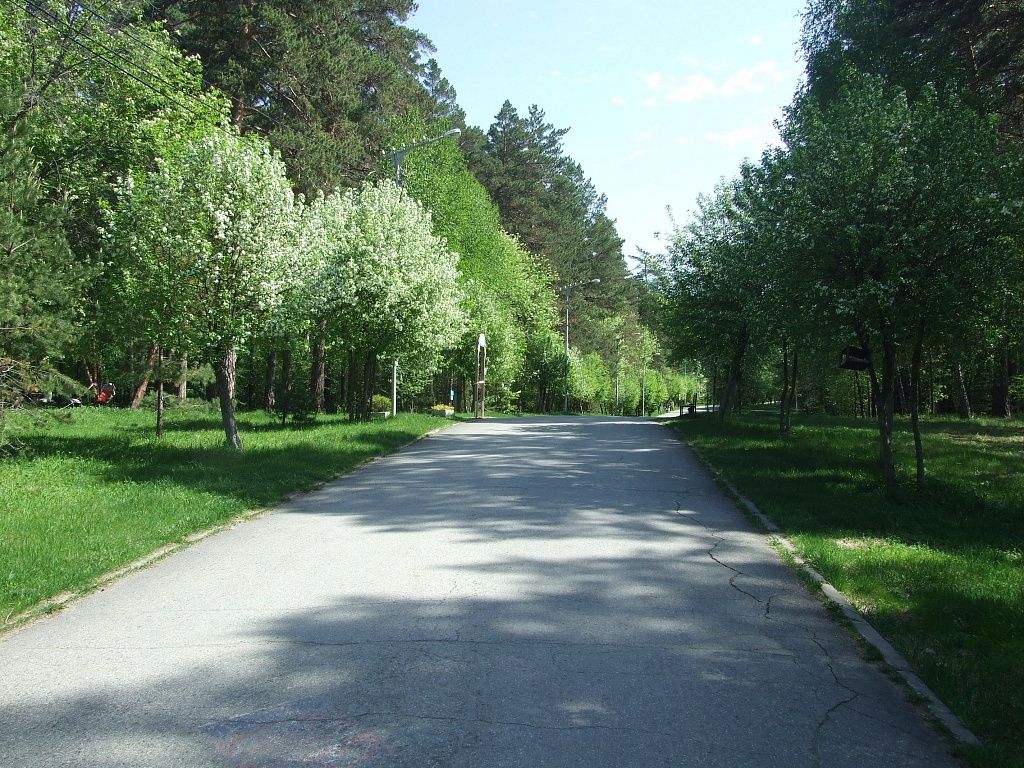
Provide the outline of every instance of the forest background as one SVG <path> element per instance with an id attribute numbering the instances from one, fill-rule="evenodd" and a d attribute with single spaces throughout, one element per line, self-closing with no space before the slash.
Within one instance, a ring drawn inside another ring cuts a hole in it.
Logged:
<path id="1" fill-rule="evenodd" d="M 4 403 L 75 396 L 117 381 L 119 403 L 138 409 L 152 384 L 184 401 L 190 385 L 220 403 L 228 442 L 240 447 L 234 405 L 290 416 L 340 411 L 366 420 L 399 363 L 399 397 L 404 411 L 442 405 L 474 410 L 477 337 L 488 338 L 487 406 L 505 412 L 565 410 L 631 414 L 701 402 L 717 403 L 721 420 L 746 403 L 778 402 L 783 434 L 795 408 L 876 419 L 882 476 L 894 487 L 893 417 L 908 413 L 914 430 L 918 486 L 925 480 L 920 413 L 1011 416 L 1021 396 L 1022 299 L 1021 24 L 1013 3 L 813 0 L 803 16 L 806 76 L 780 124 L 783 144 L 746 163 L 665 238 L 665 252 L 626 254 L 603 196 L 562 146 L 567 129 L 553 126 L 537 104 L 521 112 L 507 100 L 486 130 L 467 125 L 454 89 L 439 70 L 430 41 L 407 25 L 416 5 L 409 1 L 366 4 L 149 2 L 53 3 L 2 4 L 3 238 L 6 254 L 0 334 Z M 402 185 L 394 184 L 395 152 L 440 137 L 404 154 Z"/>
<path id="2" fill-rule="evenodd" d="M 285 418 L 341 410 L 368 419 L 374 394 L 388 392 L 393 360 L 400 360 L 399 399 L 404 411 L 439 404 L 473 408 L 476 338 L 488 338 L 487 406 L 504 412 L 561 410 L 567 388 L 572 410 L 635 413 L 695 395 L 698 380 L 670 368 L 637 299 L 646 289 L 629 271 L 605 200 L 561 145 L 567 129 L 553 127 L 535 104 L 522 114 L 507 101 L 487 131 L 468 125 L 423 36 L 404 24 L 416 6 L 410 2 L 366 4 L 137 2 L 66 4 L 40 2 L 5 3 L 0 10 L 2 40 L 6 271 L 0 346 L 5 362 L 3 401 L 82 397 L 86 388 L 117 382 L 116 403 L 139 409 L 151 389 L 168 385 L 182 402 L 192 390 L 220 400 L 228 442 L 240 446 L 233 408 L 264 408 Z M 401 190 L 393 183 L 395 151 L 457 128 L 462 136 L 412 150 L 404 158 Z"/>

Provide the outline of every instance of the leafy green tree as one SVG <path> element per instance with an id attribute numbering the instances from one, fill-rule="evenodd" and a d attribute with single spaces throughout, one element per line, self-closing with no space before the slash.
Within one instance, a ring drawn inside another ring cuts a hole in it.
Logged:
<path id="1" fill-rule="evenodd" d="M 564 152 L 563 141 L 568 129 L 554 127 L 538 105 L 531 106 L 523 116 L 506 100 L 486 134 L 469 131 L 463 143 L 471 170 L 486 188 L 501 213 L 502 227 L 515 236 L 554 278 L 556 286 L 589 278 L 601 280 L 601 290 L 575 293 L 572 315 L 576 324 L 573 337 L 583 349 L 608 353 L 613 341 L 600 335 L 603 320 L 627 309 L 631 297 L 620 237 L 606 212 L 607 202 L 575 161 Z"/>
<path id="2" fill-rule="evenodd" d="M 916 104 L 911 104 L 902 90 L 886 86 L 882 80 L 850 71 L 847 83 L 824 107 L 809 98 L 792 115 L 786 133 L 800 190 L 813 247 L 803 269 L 815 281 L 811 295 L 817 315 L 831 315 L 874 354 L 869 371 L 876 395 L 883 473 L 890 486 L 897 482 L 892 446 L 892 419 L 901 349 L 911 349 L 912 388 L 917 390 L 923 344 L 927 338 L 946 335 L 980 314 L 987 274 L 995 267 L 988 244 L 999 231 L 1003 205 L 999 202 L 995 132 L 978 115 L 955 100 L 924 91 Z M 918 479 L 923 482 L 923 462 L 918 435 Z"/>
<path id="3" fill-rule="evenodd" d="M 462 128 L 466 128 L 466 115 L 457 102 L 457 94 L 451 83 L 444 77 L 436 60 L 432 58 L 427 61 L 423 69 L 421 81 L 428 95 L 431 108 L 428 114 L 434 123 L 448 123 Z"/>
<path id="4" fill-rule="evenodd" d="M 805 13 L 803 46 L 808 56 L 809 86 L 821 98 L 838 92 L 843 80 L 842 72 L 848 65 L 904 88 L 913 101 L 928 86 L 963 88 L 979 111 L 997 113 L 1004 135 L 1019 144 L 1024 136 L 1024 9 L 1009 0 L 811 0 Z"/>
<path id="5" fill-rule="evenodd" d="M 49 358 L 60 358 L 77 334 L 76 325 L 81 287 L 86 271 L 74 263 L 63 232 L 62 211 L 48 199 L 37 171 L 38 163 L 32 152 L 32 120 L 21 116 L 23 100 L 22 93 L 0 89 L 0 248 L 3 254 L 3 269 L 0 273 L 0 356 L 38 365 Z"/>
<path id="6" fill-rule="evenodd" d="M 114 380 L 134 367 L 133 351 L 141 341 L 154 361 L 156 349 L 145 340 L 136 340 L 114 322 L 112 303 L 117 297 L 112 285 L 118 269 L 101 258 L 103 211 L 114 204 L 120 178 L 148 173 L 164 146 L 197 134 L 219 119 L 225 107 L 222 96 L 204 91 L 198 62 L 184 58 L 159 26 L 136 23 L 136 11 L 130 1 L 103 4 L 101 11 L 90 5 L 75 9 L 55 3 L 34 3 L 0 9 L 0 24 L 5 32 L 0 77 L 26 92 L 22 110 L 35 120 L 34 147 L 40 176 L 50 196 L 64 209 L 64 231 L 75 263 L 89 276 L 85 287 L 79 285 L 81 312 L 72 319 L 79 327 L 77 350 L 67 358 L 84 360 L 90 378 L 98 381 L 102 364 Z"/>
<path id="7" fill-rule="evenodd" d="M 756 253 L 750 246 L 755 234 L 744 206 L 748 191 L 740 179 L 731 183 L 719 185 L 713 196 L 700 198 L 694 221 L 685 228 L 677 228 L 670 245 L 674 282 L 670 295 L 671 305 L 669 311 L 680 332 L 677 337 L 675 353 L 677 359 L 695 358 L 703 360 L 709 368 L 724 371 L 725 384 L 718 415 L 724 421 L 738 406 L 742 380 L 752 341 L 759 332 L 758 324 L 762 317 L 757 310 L 764 292 L 763 275 L 755 258 Z"/>
<path id="8" fill-rule="evenodd" d="M 443 238 L 450 249 L 459 254 L 459 277 L 468 324 L 446 365 L 464 382 L 474 377 L 476 345 L 480 332 L 488 339 L 488 391 L 501 408 L 511 408 L 516 400 L 519 408 L 532 362 L 527 359 L 531 352 L 543 346 L 531 342 L 531 337 L 546 337 L 554 320 L 554 297 L 547 277 L 532 255 L 502 229 L 499 213 L 482 184 L 468 170 L 466 161 L 453 141 L 440 141 L 409 153 L 402 168 L 405 188 L 430 211 L 435 234 Z M 394 123 L 395 139 L 404 146 L 425 134 L 440 135 L 448 125 L 431 125 L 412 112 Z"/>
<path id="9" fill-rule="evenodd" d="M 570 359 L 569 386 L 570 399 L 579 402 L 581 410 L 602 411 L 614 400 L 614 384 L 606 363 L 598 353 L 592 352 L 582 356 L 575 350 L 571 350 Z"/>

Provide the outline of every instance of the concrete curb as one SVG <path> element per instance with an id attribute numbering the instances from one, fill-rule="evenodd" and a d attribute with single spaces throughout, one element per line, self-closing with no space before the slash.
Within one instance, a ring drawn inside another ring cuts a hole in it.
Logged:
<path id="1" fill-rule="evenodd" d="M 849 601 L 847 597 L 827 581 L 818 571 L 799 555 L 797 548 L 781 531 L 778 525 L 766 515 L 693 446 L 687 445 L 701 461 L 735 498 L 763 527 L 771 536 L 772 540 L 782 546 L 805 575 L 818 584 L 826 599 L 838 608 L 865 642 L 877 650 L 887 665 L 893 669 L 907 686 L 923 699 L 925 705 L 933 717 L 960 743 L 978 747 L 982 743 L 948 706 L 944 704 L 914 671 L 908 661 L 887 641 Z"/>

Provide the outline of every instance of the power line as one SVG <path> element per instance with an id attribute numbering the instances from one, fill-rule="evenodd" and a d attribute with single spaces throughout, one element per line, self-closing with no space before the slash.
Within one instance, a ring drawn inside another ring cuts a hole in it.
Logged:
<path id="1" fill-rule="evenodd" d="M 143 37 L 137 35 L 132 31 L 130 25 L 121 25 L 114 19 L 82 3 L 78 3 L 81 9 L 115 29 L 121 34 L 144 47 L 163 60 L 176 65 L 180 64 L 179 60 L 167 52 L 152 45 Z M 223 94 L 235 104 L 246 110 L 256 113 L 279 128 L 286 128 L 276 118 L 253 105 L 246 105 L 241 99 L 226 93 L 200 74 L 200 81 L 209 88 Z M 135 65 L 141 69 L 141 65 Z"/>
<path id="2" fill-rule="evenodd" d="M 80 35 L 74 31 L 69 23 L 65 30 L 63 21 L 53 22 L 54 17 L 30 0 L 24 6 L 27 13 L 37 20 L 66 36 L 68 40 L 85 51 L 93 57 L 105 62 L 116 70 L 179 107 L 198 119 L 231 136 L 235 136 L 207 116 L 194 110 L 170 94 L 161 90 L 134 73 L 127 70 L 114 61 L 90 47 L 79 39 Z M 154 74 L 126 59 L 117 52 L 93 38 L 85 37 L 88 41 L 115 55 L 122 61 L 130 63 L 146 75 L 173 88 L 173 87 Z"/>
<path id="3" fill-rule="evenodd" d="M 206 115 L 200 113 L 181 101 L 177 96 L 184 96 L 188 99 L 188 94 L 182 94 L 174 84 L 122 54 L 96 38 L 80 31 L 74 31 L 70 25 L 44 10 L 29 0 L 25 4 L 25 10 L 34 18 L 60 33 L 73 43 L 94 57 L 110 65 L 116 70 L 189 113 L 201 121 L 230 136 L 237 136 Z M 100 48 L 141 73 L 164 85 L 170 92 L 158 88 L 86 44 L 82 39 Z M 299 149 L 281 141 L 277 141 L 273 144 L 279 149 L 283 149 L 298 153 Z M 263 115 L 280 127 L 285 127 L 267 115 Z M 161 53 L 168 61 L 175 61 L 169 56 Z M 215 92 L 221 93 L 217 87 L 210 85 Z M 92 13 L 100 18 L 104 18 L 97 13 Z M 79 6 L 85 10 L 90 10 L 83 6 Z"/>
<path id="4" fill-rule="evenodd" d="M 104 62 L 117 71 L 187 112 L 201 121 L 228 135 L 237 136 L 206 115 L 199 113 L 176 97 L 192 98 L 188 94 L 180 92 L 175 85 L 96 38 L 80 30 L 74 30 L 72 22 L 66 22 L 31 0 L 25 0 L 23 5 L 15 0 L 7 0 L 7 5 L 22 9 L 34 18 L 59 33 L 90 56 Z M 141 38 L 131 34 L 122 28 L 119 32 L 170 62 L 179 63 L 168 54 L 158 50 Z M 82 4 L 77 7 L 117 29 L 117 25 L 112 19 Z M 288 150 L 297 155 L 303 150 L 278 139 L 271 145 L 280 150 Z M 249 109 L 285 131 L 289 128 L 254 106 Z M 223 92 L 201 76 L 201 81 L 212 89 L 238 104 L 243 103 L 239 100 Z M 329 142 L 320 145 L 327 148 L 337 157 L 347 159 L 340 149 Z M 138 72 L 165 86 L 169 91 L 165 91 L 140 77 Z M 98 47 L 118 60 L 114 60 L 91 47 L 87 43 Z M 133 68 L 136 72 L 124 68 L 118 61 Z M 255 129 L 266 136 L 266 132 Z"/>

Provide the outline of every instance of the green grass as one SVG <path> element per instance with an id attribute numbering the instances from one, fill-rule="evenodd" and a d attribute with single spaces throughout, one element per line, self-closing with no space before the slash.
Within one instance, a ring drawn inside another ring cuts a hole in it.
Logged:
<path id="1" fill-rule="evenodd" d="M 226 448 L 218 412 L 199 407 L 168 411 L 164 438 L 154 437 L 154 413 L 87 408 L 58 412 L 41 427 L 22 420 L 13 424 L 25 449 L 21 455 L 0 460 L 0 629 L 18 614 L 57 594 L 90 588 L 98 577 L 166 545 L 250 511 L 274 504 L 296 491 L 309 489 L 375 456 L 386 454 L 445 422 L 429 415 L 409 415 L 368 423 L 348 423 L 341 415 L 283 427 L 262 412 L 239 415 L 245 451 L 240 453 Z"/>
<path id="2" fill-rule="evenodd" d="M 877 430 L 873 421 L 803 416 L 795 422 L 791 437 L 779 438 L 776 415 L 746 414 L 721 427 L 708 416 L 683 419 L 673 426 L 781 527 L 807 559 L 855 604 L 910 661 L 929 685 L 987 745 L 981 749 L 964 750 L 971 765 L 999 768 L 1024 765 L 1024 424 L 1018 421 L 931 419 L 922 424 L 928 475 L 926 491 L 919 497 L 913 490 L 913 449 L 908 423 L 898 424 L 897 449 L 904 483 L 896 494 L 887 493 L 879 479 Z"/>

